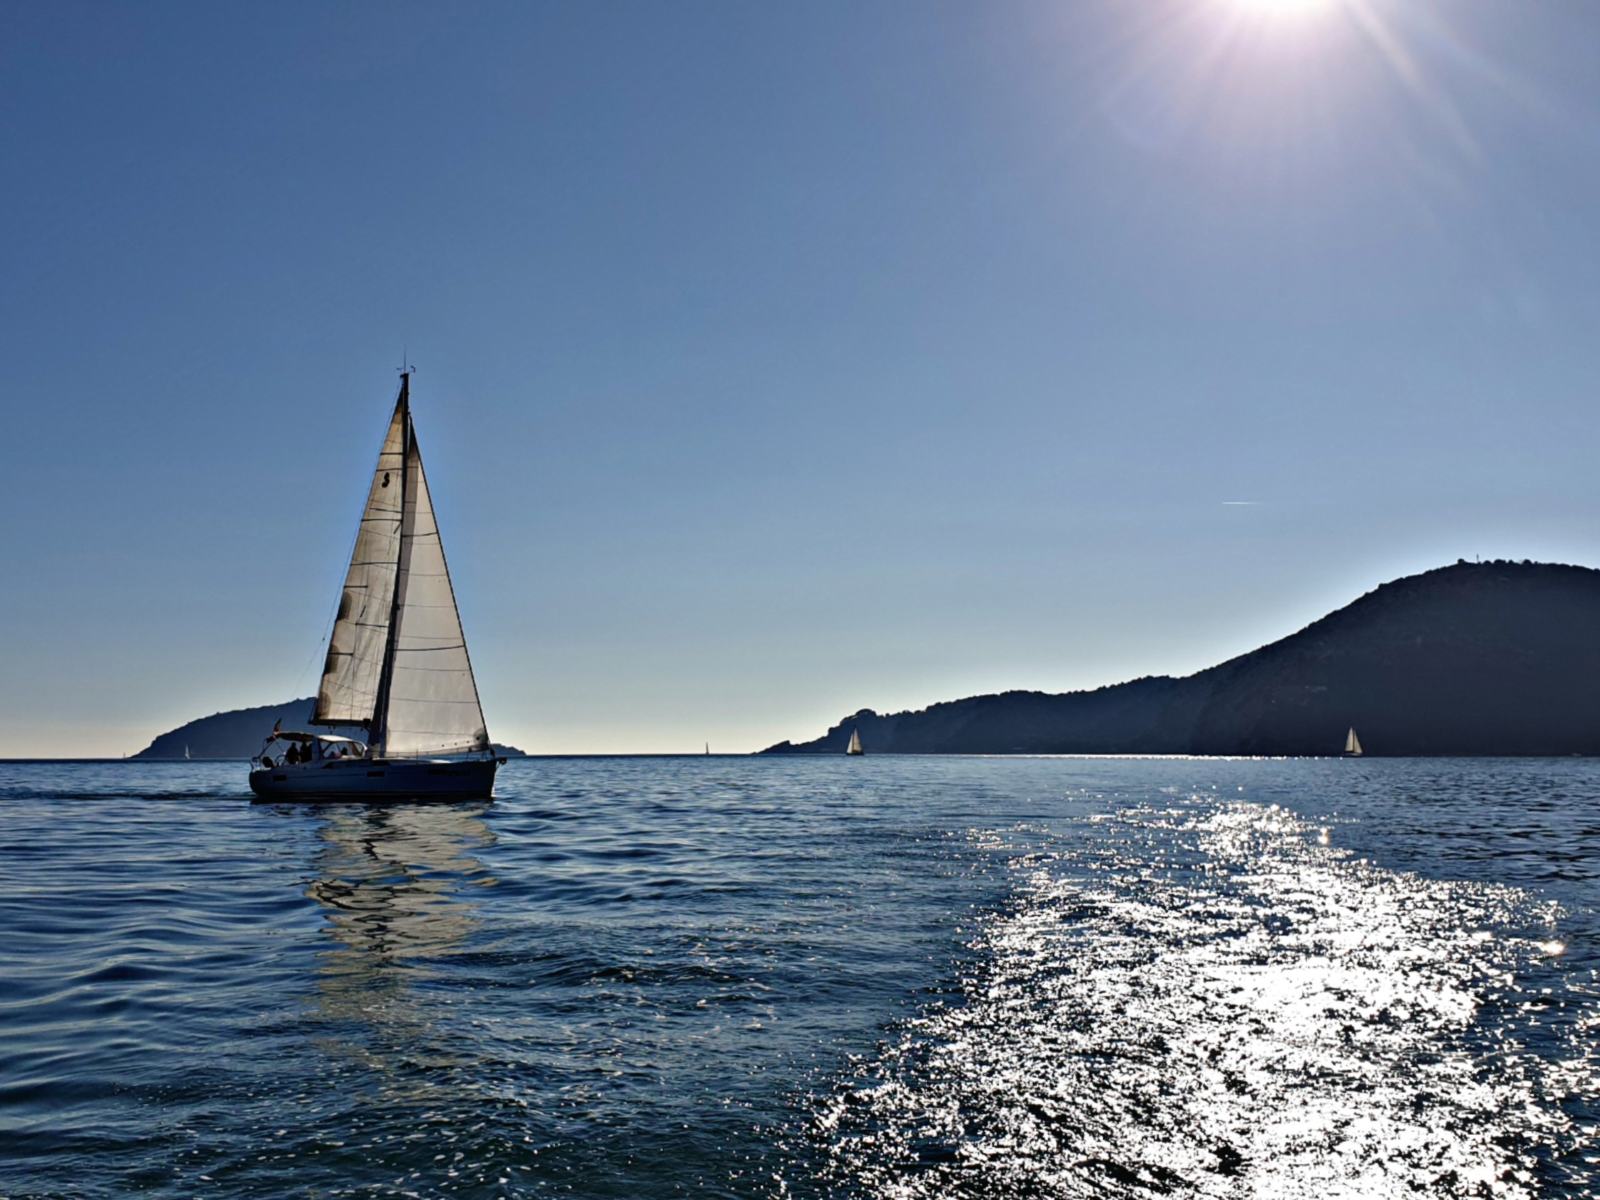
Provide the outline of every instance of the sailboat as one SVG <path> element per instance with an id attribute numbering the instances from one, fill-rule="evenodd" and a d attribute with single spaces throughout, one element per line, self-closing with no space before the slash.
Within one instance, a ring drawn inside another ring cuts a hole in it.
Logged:
<path id="1" fill-rule="evenodd" d="M 252 765 L 248 783 L 258 798 L 275 800 L 393 801 L 426 798 L 488 798 L 499 763 L 488 736 L 409 407 L 409 370 L 405 368 L 364 507 L 332 631 L 310 725 L 329 729 L 362 727 L 365 740 L 325 732 L 273 730 Z"/>
<path id="2" fill-rule="evenodd" d="M 858 730 L 853 729 L 846 753 L 850 756 L 862 756 L 864 752 Z"/>
<path id="3" fill-rule="evenodd" d="M 1360 756 L 1364 753 L 1359 739 L 1354 728 L 1349 727 L 1343 753 L 1347 756 Z"/>
<path id="4" fill-rule="evenodd" d="M 185 743 L 184 754 L 184 760 L 191 760 L 191 755 L 189 746 Z"/>

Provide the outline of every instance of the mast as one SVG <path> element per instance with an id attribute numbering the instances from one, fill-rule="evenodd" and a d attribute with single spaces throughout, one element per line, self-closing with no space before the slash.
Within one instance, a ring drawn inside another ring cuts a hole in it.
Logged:
<path id="1" fill-rule="evenodd" d="M 402 467 L 399 472 L 401 524 L 400 536 L 396 538 L 396 577 L 392 595 L 388 626 L 373 717 L 368 731 L 382 741 L 386 741 L 386 729 L 399 614 L 404 581 L 398 576 L 404 545 L 404 527 L 408 489 L 408 464 L 412 439 L 412 426 L 409 408 L 409 369 L 402 369 L 400 391 L 397 404 L 402 418 Z M 382 753 L 382 744 L 372 748 L 375 753 Z"/>

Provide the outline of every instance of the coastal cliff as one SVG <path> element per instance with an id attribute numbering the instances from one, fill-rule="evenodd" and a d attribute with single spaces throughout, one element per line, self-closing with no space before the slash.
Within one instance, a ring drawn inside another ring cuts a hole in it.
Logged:
<path id="1" fill-rule="evenodd" d="M 861 709 L 813 741 L 775 745 L 762 753 L 841 753 L 855 728 L 869 753 L 1187 753 L 1217 755 L 1310 755 L 1339 753 L 1348 727 L 1357 728 L 1368 755 L 1600 755 L 1600 571 L 1576 566 L 1498 561 L 1456 564 L 1386 583 L 1297 633 L 1188 677 L 1147 677 L 1090 691 L 1060 694 L 1014 692 L 977 696 L 892 715 Z"/>

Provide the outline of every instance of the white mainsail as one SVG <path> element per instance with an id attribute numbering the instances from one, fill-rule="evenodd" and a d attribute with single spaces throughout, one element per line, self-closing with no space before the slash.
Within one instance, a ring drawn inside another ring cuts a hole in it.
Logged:
<path id="1" fill-rule="evenodd" d="M 370 724 L 374 717 L 388 641 L 400 547 L 406 434 L 408 422 L 408 380 L 403 380 L 400 394 L 382 446 L 357 535 L 329 645 L 312 720 L 316 724 Z"/>
<path id="2" fill-rule="evenodd" d="M 861 741 L 858 730 L 853 730 L 847 750 L 847 754 L 852 755 L 859 755 L 863 754 L 863 750 Z"/>
<path id="3" fill-rule="evenodd" d="M 490 750 L 490 745 L 409 410 L 409 377 L 406 373 L 380 454 L 344 587 L 312 719 L 317 724 L 359 724 L 368 727 L 375 755 L 408 757 Z"/>
<path id="4" fill-rule="evenodd" d="M 1345 753 L 1351 755 L 1363 755 L 1363 750 L 1355 730 L 1352 726 L 1348 732 L 1345 747 Z"/>
<path id="5" fill-rule="evenodd" d="M 387 702 L 377 740 L 384 754 L 406 756 L 486 751 L 490 745 L 418 445 L 412 431 L 406 454 L 406 493 Z"/>

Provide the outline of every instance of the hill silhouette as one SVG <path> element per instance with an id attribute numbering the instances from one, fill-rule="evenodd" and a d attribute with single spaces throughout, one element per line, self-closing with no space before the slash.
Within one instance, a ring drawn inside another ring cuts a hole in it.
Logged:
<path id="1" fill-rule="evenodd" d="M 183 759 L 187 748 L 189 756 L 196 759 L 248 759 L 259 751 L 266 736 L 279 720 L 285 730 L 308 730 L 315 698 L 306 697 L 281 704 L 227 711 L 196 719 L 156 737 L 149 746 L 131 757 L 138 759 Z M 318 730 L 365 740 L 365 731 L 357 727 Z M 494 749 L 502 756 L 521 757 L 523 752 L 513 747 L 495 744 Z"/>
<path id="2" fill-rule="evenodd" d="M 1600 755 L 1600 570 L 1555 564 L 1465 561 L 1385 584 L 1295 634 L 1185 678 L 1149 677 L 1091 691 L 1061 694 L 1014 692 L 970 697 L 911 712 L 879 714 L 867 708 L 845 718 L 814 742 L 775 745 L 763 753 L 843 753 L 852 729 L 859 729 L 868 753 L 1188 753 L 1218 755 L 1315 755 L 1340 753 L 1348 727 L 1356 727 L 1368 755 Z"/>

